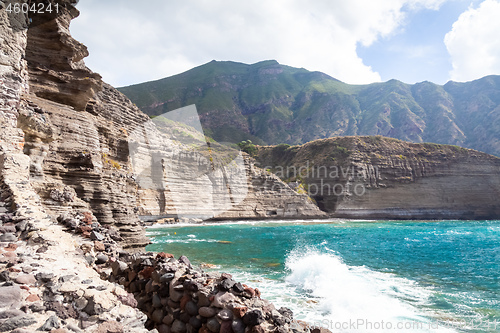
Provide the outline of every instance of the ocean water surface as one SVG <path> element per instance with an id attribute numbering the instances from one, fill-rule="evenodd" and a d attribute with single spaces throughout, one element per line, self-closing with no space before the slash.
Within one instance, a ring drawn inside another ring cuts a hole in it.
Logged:
<path id="1" fill-rule="evenodd" d="M 146 249 L 188 256 L 194 265 L 216 265 L 214 269 L 231 273 L 238 281 L 260 289 L 263 297 L 272 301 L 277 308 L 283 306 L 293 309 L 296 318 L 338 332 L 500 332 L 500 221 L 364 221 L 331 220 L 310 222 L 301 221 L 239 222 L 218 224 L 153 227 L 147 230 L 153 243 Z"/>

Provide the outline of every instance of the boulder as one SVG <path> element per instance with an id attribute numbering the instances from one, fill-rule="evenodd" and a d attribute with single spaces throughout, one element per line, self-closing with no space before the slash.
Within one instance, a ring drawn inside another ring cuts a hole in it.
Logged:
<path id="1" fill-rule="evenodd" d="M 30 315 L 22 315 L 10 318 L 9 318 L 0 324 L 0 332 L 5 332 L 15 330 L 13 329 L 29 326 L 36 323 L 36 320 L 34 316 Z"/>
<path id="2" fill-rule="evenodd" d="M 54 329 L 58 329 L 60 326 L 59 319 L 58 317 L 53 315 L 54 316 L 50 316 L 45 322 L 38 330 L 43 331 L 51 331 Z"/>
<path id="3" fill-rule="evenodd" d="M 11 306 L 20 302 L 22 298 L 21 297 L 21 289 L 19 286 L 15 285 L 13 286 L 0 287 L 0 307 L 5 308 L 11 307 Z"/>

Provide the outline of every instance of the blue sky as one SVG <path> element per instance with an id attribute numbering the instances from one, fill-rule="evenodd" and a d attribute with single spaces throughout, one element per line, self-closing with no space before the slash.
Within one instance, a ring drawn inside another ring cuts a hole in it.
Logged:
<path id="1" fill-rule="evenodd" d="M 416 11 L 410 11 L 404 23 L 390 36 L 386 38 L 381 38 L 368 47 L 359 46 L 358 55 L 363 59 L 365 64 L 369 65 L 381 75 L 382 82 L 394 78 L 409 83 L 428 81 L 443 84 L 450 80 L 450 72 L 452 68 L 451 59 L 444 42 L 444 38 L 462 13 L 467 11 L 473 2 L 466 0 L 462 0 L 444 2 L 438 10 L 424 9 Z"/>
<path id="2" fill-rule="evenodd" d="M 497 36 L 500 29 L 500 0 L 319 0 L 307 3 L 300 0 L 251 1 L 239 2 L 224 0 L 188 0 L 184 1 L 162 0 L 133 1 L 81 0 L 77 7 L 82 13 L 70 26 L 74 37 L 89 47 L 90 55 L 85 61 L 91 69 L 103 75 L 104 80 L 117 87 L 161 78 L 179 73 L 212 60 L 227 60 L 248 63 L 274 59 L 283 64 L 324 72 L 347 83 L 359 84 L 396 79 L 409 83 L 429 81 L 444 85 L 448 80 L 468 81 L 492 74 L 500 74 L 500 40 Z"/>

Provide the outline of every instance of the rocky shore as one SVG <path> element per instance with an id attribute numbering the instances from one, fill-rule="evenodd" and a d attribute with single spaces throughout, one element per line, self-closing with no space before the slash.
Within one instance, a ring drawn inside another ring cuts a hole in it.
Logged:
<path id="1" fill-rule="evenodd" d="M 184 255 L 177 259 L 170 253 L 130 253 L 123 250 L 118 243 L 119 239 L 115 231 L 104 228 L 94 220 L 92 214 L 60 215 L 57 220 L 45 219 L 33 221 L 5 211 L 1 216 L 0 239 L 0 332 L 14 332 L 18 333 L 39 331 L 58 332 L 157 332 L 161 333 L 210 332 L 320 332 L 319 328 L 308 327 L 306 323 L 294 321 L 292 312 L 285 308 L 276 309 L 272 304 L 262 298 L 259 290 L 233 280 L 230 274 L 207 272 L 193 267 Z"/>
<path id="2" fill-rule="evenodd" d="M 159 332 L 286 332 L 307 330 L 294 327 L 290 310 L 277 309 L 261 298 L 258 291 L 234 281 L 227 275 L 204 272 L 191 266 L 186 257 L 145 253 L 148 242 L 138 214 L 168 214 L 172 207 L 172 193 L 164 188 L 141 188 L 136 180 L 137 172 L 130 161 L 129 142 L 137 138 L 132 133 L 142 126 L 151 127 L 156 138 L 148 146 L 173 161 L 180 159 L 179 144 L 155 132 L 150 119 L 117 90 L 101 81 L 101 77 L 86 67 L 82 59 L 89 54 L 86 47 L 72 38 L 69 32 L 69 22 L 79 14 L 72 0 L 57 0 L 60 11 L 56 16 L 6 12 L 3 8 L 14 1 L 0 1 L 0 44 L 3 52 L 0 58 L 0 200 L 0 332 Z M 277 215 L 322 215 L 317 207 L 271 174 L 254 167 L 252 160 L 245 158 L 242 185 L 251 187 L 248 199 L 227 214 L 238 217 Z M 178 194 L 186 209 L 197 209 L 203 213 L 211 209 L 205 202 L 193 203 L 190 193 Z M 210 185 L 209 175 L 204 175 L 194 192 L 206 192 L 217 200 L 220 190 Z M 198 154 L 189 160 L 196 167 L 211 168 L 208 158 Z M 153 156 L 139 154 L 138 159 L 146 161 Z M 172 162 L 166 166 L 184 167 Z M 220 176 L 226 176 L 226 170 L 221 169 Z M 221 189 L 232 194 L 232 188 Z"/>

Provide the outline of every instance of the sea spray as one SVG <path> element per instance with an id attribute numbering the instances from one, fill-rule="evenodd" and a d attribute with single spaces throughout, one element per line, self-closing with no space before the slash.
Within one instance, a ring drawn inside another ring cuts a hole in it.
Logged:
<path id="1" fill-rule="evenodd" d="M 150 245 L 150 250 L 186 254 L 195 262 L 219 265 L 221 271 L 228 271 L 249 285 L 261 289 L 264 298 L 271 300 L 278 307 L 285 306 L 293 309 L 296 318 L 311 322 L 327 320 L 335 332 L 349 331 L 349 327 L 336 329 L 330 322 L 343 323 L 335 319 L 342 314 L 347 318 L 362 315 L 361 319 L 367 321 L 365 314 L 374 317 L 385 308 L 382 318 L 395 318 L 409 324 L 420 323 L 421 327 L 392 327 L 391 332 L 444 332 L 447 326 L 466 332 L 497 332 L 500 327 L 500 304 L 498 279 L 500 247 L 500 221 L 442 221 L 438 222 L 420 221 L 411 222 L 395 221 L 331 221 L 327 223 L 302 223 L 298 221 L 274 222 L 239 222 L 231 224 L 159 228 L 152 228 L 147 231 L 157 243 Z M 218 241 L 229 241 L 223 244 Z"/>
<path id="2" fill-rule="evenodd" d="M 304 320 L 329 329 L 342 332 L 392 331 L 399 326 L 402 332 L 406 328 L 412 332 L 435 332 L 432 323 L 412 303 L 420 305 L 427 302 L 431 292 L 409 280 L 397 277 L 391 273 L 384 273 L 373 271 L 365 267 L 347 266 L 338 255 L 309 249 L 295 250 L 290 253 L 285 264 L 290 272 L 285 281 L 296 288 L 299 294 L 306 294 L 317 302 L 316 308 L 307 315 Z M 450 331 L 442 327 L 436 331 L 442 332 Z"/>

